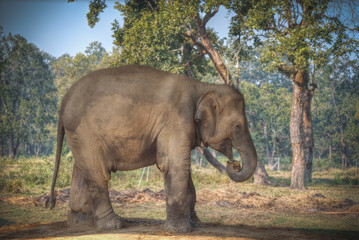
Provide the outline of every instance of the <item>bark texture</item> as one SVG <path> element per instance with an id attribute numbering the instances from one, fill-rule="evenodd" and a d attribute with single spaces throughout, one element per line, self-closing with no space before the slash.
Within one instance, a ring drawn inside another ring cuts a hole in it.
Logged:
<path id="1" fill-rule="evenodd" d="M 304 141 L 304 155 L 306 166 L 305 170 L 306 178 L 310 183 L 312 180 L 312 176 L 313 154 L 314 141 L 313 132 L 312 118 L 311 109 L 311 104 L 315 88 L 311 87 L 304 90 L 303 96 L 304 104 L 303 102 L 304 107 L 303 112 L 303 119 Z"/>
<path id="2" fill-rule="evenodd" d="M 292 78 L 293 82 L 293 96 L 291 114 L 290 126 L 290 130 L 292 150 L 292 172 L 291 183 L 290 187 L 297 189 L 306 189 L 305 184 L 305 173 L 306 165 L 304 149 L 304 140 L 303 117 L 303 112 L 304 108 L 303 104 L 304 92 L 306 73 L 302 71 L 298 71 Z"/>
<path id="3" fill-rule="evenodd" d="M 263 185 L 271 185 L 272 182 L 271 182 L 267 173 L 265 169 L 263 164 L 258 159 L 257 163 L 257 167 L 256 170 L 254 174 L 254 184 Z"/>

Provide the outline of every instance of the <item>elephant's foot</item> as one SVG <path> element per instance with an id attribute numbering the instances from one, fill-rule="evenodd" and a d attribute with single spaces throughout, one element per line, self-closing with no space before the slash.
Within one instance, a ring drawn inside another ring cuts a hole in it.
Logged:
<path id="1" fill-rule="evenodd" d="M 100 219 L 95 222 L 95 226 L 96 228 L 105 229 L 116 229 L 121 228 L 123 227 L 123 223 L 120 217 L 114 213 L 111 213 L 111 214 L 104 218 Z"/>
<path id="2" fill-rule="evenodd" d="M 87 225 L 92 226 L 94 221 L 93 222 L 93 217 L 91 213 L 89 214 L 84 213 L 74 212 L 70 210 L 68 213 L 67 220 L 67 225 L 70 227 Z"/>
<path id="3" fill-rule="evenodd" d="M 197 227 L 201 225 L 201 221 L 198 217 L 195 211 L 191 214 L 190 219 L 190 223 L 192 227 Z"/>
<path id="4" fill-rule="evenodd" d="M 167 217 L 164 228 L 165 228 L 166 231 L 175 232 L 188 232 L 192 231 L 192 227 L 191 225 L 188 217 L 175 218 Z"/>

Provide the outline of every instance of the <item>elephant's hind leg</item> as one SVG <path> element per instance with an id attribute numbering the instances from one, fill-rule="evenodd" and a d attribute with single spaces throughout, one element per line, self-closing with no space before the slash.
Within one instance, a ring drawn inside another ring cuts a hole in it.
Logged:
<path id="1" fill-rule="evenodd" d="M 92 210 L 94 222 L 95 227 L 103 229 L 116 228 L 120 228 L 123 226 L 122 221 L 119 216 L 114 213 L 109 197 L 108 186 L 108 182 L 111 176 L 109 172 L 105 171 L 105 166 L 103 166 L 103 161 L 100 161 L 101 157 L 93 155 L 87 163 L 86 165 L 82 166 L 85 169 L 81 169 L 83 173 L 82 175 L 87 186 L 92 205 Z"/>
<path id="2" fill-rule="evenodd" d="M 107 186 L 107 182 L 103 184 L 100 184 L 92 180 L 86 180 L 89 187 L 89 190 L 92 201 L 93 208 L 94 222 L 95 227 L 103 229 L 118 228 L 123 227 L 123 223 L 119 216 L 114 213 L 109 197 L 109 194 Z"/>
<path id="3" fill-rule="evenodd" d="M 69 205 L 71 209 L 68 214 L 67 221 L 68 226 L 88 225 L 93 225 L 92 203 L 88 189 L 88 187 L 84 180 L 78 167 L 75 162 L 73 170 L 71 183 L 70 200 Z"/>

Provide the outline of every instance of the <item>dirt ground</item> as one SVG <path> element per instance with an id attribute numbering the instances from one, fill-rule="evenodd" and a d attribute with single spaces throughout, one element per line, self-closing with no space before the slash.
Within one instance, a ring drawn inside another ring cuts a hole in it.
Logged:
<path id="1" fill-rule="evenodd" d="M 121 229 L 101 231 L 97 230 L 90 226 L 76 227 L 67 227 L 65 222 L 59 222 L 34 226 L 24 226 L 25 229 L 17 230 L 0 234 L 0 238 L 5 239 L 93 239 L 147 239 L 151 240 L 160 239 L 191 239 L 202 240 L 207 239 L 211 240 L 218 239 L 302 239 L 344 239 L 341 237 L 337 237 L 330 234 L 307 232 L 299 229 L 263 228 L 256 228 L 245 226 L 231 226 L 212 224 L 202 224 L 202 226 L 196 228 L 190 233 L 183 234 L 175 233 L 171 233 L 163 231 L 163 221 L 140 219 L 126 219 L 126 227 Z"/>
<path id="2" fill-rule="evenodd" d="M 67 227 L 65 222 L 56 222 L 48 224 L 35 223 L 31 224 L 15 224 L 0 228 L 0 239 L 122 239 L 235 239 L 348 239 L 355 239 L 356 232 L 348 231 L 347 237 L 339 236 L 334 233 L 313 231 L 295 228 L 266 227 L 255 227 L 243 224 L 204 223 L 199 227 L 195 228 L 191 233 L 182 234 L 163 231 L 163 220 L 125 218 L 126 228 L 111 230 L 96 230 L 93 226 Z M 213 191 L 208 189 L 198 190 L 197 199 L 199 205 L 237 209 L 243 209 L 249 211 L 262 211 L 283 212 L 291 214 L 310 214 L 325 213 L 330 215 L 347 214 L 354 215 L 359 225 L 359 204 L 349 199 L 337 200 L 329 199 L 320 193 L 301 195 L 294 195 L 274 197 L 261 195 L 255 192 L 248 193 L 229 188 Z M 149 202 L 165 203 L 164 191 L 154 192 L 149 189 L 141 191 L 132 190 L 120 192 L 111 190 L 110 195 L 112 203 L 135 204 Z M 5 198 L 1 200 L 3 204 L 19 204 L 31 206 L 43 206 L 48 194 L 38 197 L 31 197 Z M 67 204 L 69 197 L 69 189 L 57 191 L 57 204 Z"/>

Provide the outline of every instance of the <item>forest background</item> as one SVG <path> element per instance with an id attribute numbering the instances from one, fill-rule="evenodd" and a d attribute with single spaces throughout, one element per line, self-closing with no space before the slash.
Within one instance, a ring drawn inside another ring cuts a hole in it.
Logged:
<path id="1" fill-rule="evenodd" d="M 291 117 L 293 113 L 293 73 L 289 73 L 283 66 L 296 67 L 307 74 L 305 90 L 314 86 L 311 102 L 311 118 L 314 142 L 312 152 L 312 170 L 318 171 L 336 168 L 357 167 L 359 155 L 359 78 L 357 22 L 358 8 L 349 1 L 349 5 L 337 5 L 331 1 L 306 5 L 299 1 L 289 1 L 291 5 L 275 4 L 271 1 L 193 1 L 192 5 L 182 1 L 129 1 L 124 4 L 116 3 L 115 7 L 125 19 L 123 26 L 115 20 L 112 27 L 115 46 L 111 52 L 106 51 L 100 42 L 92 42 L 84 52 L 72 56 L 65 54 L 59 57 L 53 57 L 19 35 L 5 34 L 1 29 L 0 58 L 0 126 L 0 157 L 7 158 L 53 156 L 56 144 L 56 126 L 59 106 L 65 93 L 74 82 L 91 71 L 133 63 L 146 65 L 167 71 L 184 74 L 203 82 L 233 85 L 244 94 L 250 129 L 261 163 L 271 168 L 279 160 L 281 169 L 292 170 L 293 144 L 291 140 Z M 205 25 L 218 11 L 219 6 L 225 7 L 233 13 L 228 38 L 220 39 L 215 31 Z M 99 14 L 106 10 L 106 1 L 95 0 L 89 3 L 88 24 L 93 27 L 99 20 Z M 192 155 L 193 163 L 201 164 L 201 153 L 196 149 Z M 225 158 L 211 149 L 213 156 L 225 163 Z M 274 29 L 275 23 L 283 24 L 282 28 Z M 68 155 L 69 149 L 65 146 L 63 154 Z M 304 28 L 303 19 L 308 20 Z M 307 17 L 305 9 L 311 12 Z M 330 12 L 337 7 L 338 12 Z M 280 15 L 281 10 L 287 14 Z"/>

